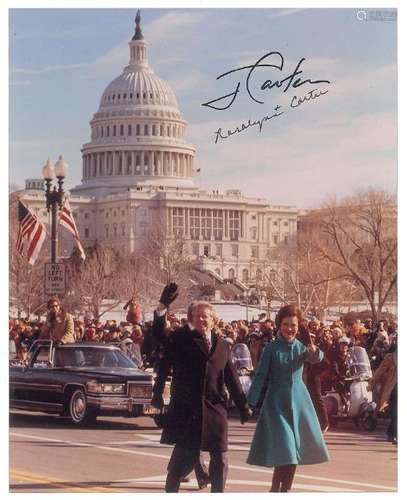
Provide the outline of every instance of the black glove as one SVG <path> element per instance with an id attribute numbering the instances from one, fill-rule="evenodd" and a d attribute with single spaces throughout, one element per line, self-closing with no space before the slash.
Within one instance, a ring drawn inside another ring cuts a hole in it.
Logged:
<path id="1" fill-rule="evenodd" d="M 240 420 L 241 424 L 243 424 L 247 422 L 252 414 L 251 409 L 250 411 L 249 407 L 245 407 L 240 413 Z"/>
<path id="2" fill-rule="evenodd" d="M 176 283 L 170 283 L 165 286 L 163 290 L 160 298 L 160 302 L 168 308 L 171 303 L 177 298 L 178 294 L 178 287 Z"/>
<path id="3" fill-rule="evenodd" d="M 154 394 L 151 401 L 151 405 L 161 410 L 164 406 L 164 403 L 162 395 L 158 394 Z"/>

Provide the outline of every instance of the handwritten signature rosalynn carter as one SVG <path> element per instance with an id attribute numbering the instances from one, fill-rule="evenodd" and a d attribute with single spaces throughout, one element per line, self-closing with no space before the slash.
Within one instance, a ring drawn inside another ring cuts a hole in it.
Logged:
<path id="1" fill-rule="evenodd" d="M 284 69 L 284 57 L 279 51 L 273 51 L 264 55 L 260 58 L 254 64 L 240 67 L 226 72 L 220 75 L 216 79 L 218 80 L 234 73 L 247 70 L 247 74 L 245 80 L 245 85 L 246 91 L 250 98 L 257 103 L 262 104 L 265 103 L 254 95 L 255 91 L 252 78 L 260 68 L 271 68 L 282 73 Z M 272 80 L 267 78 L 260 86 L 260 91 L 269 91 L 275 88 L 282 89 L 285 94 L 290 88 L 297 88 L 307 84 L 311 85 L 324 84 L 330 84 L 330 80 L 322 79 L 313 80 L 309 78 L 304 79 L 300 76 L 303 72 L 301 66 L 306 59 L 302 57 L 297 64 L 293 72 L 284 78 Z M 204 103 L 202 105 L 218 111 L 226 110 L 233 105 L 240 91 L 242 81 L 238 81 L 234 91 L 230 93 Z"/>
<path id="2" fill-rule="evenodd" d="M 275 112 L 271 115 L 265 115 L 260 119 L 254 120 L 250 119 L 233 129 L 229 129 L 225 131 L 220 127 L 215 132 L 215 144 L 217 144 L 219 140 L 227 139 L 234 135 L 242 132 L 252 127 L 258 127 L 259 134 L 262 132 L 263 124 L 273 118 L 277 118 L 285 113 L 281 105 L 277 105 L 274 109 Z M 306 102 L 309 102 L 318 98 L 328 93 L 328 90 L 323 90 L 313 89 L 301 97 L 293 96 L 290 103 L 290 108 L 297 108 Z"/>

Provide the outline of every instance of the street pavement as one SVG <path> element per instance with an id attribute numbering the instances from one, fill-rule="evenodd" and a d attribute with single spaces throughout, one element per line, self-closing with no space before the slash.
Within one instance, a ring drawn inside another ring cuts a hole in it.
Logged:
<path id="1" fill-rule="evenodd" d="M 96 424 L 89 428 L 76 428 L 66 420 L 59 417 L 21 412 L 14 412 L 10 419 L 10 492 L 72 492 L 79 493 L 116 492 L 146 492 L 159 493 L 164 491 L 166 468 L 172 447 L 159 444 L 160 432 L 149 417 L 127 419 L 112 417 L 99 418 Z M 385 427 L 382 421 L 374 432 L 368 432 L 357 429 L 351 422 L 342 422 L 325 434 L 331 457 L 331 462 L 316 465 L 298 466 L 292 492 L 385 492 L 389 493 L 397 491 L 397 446 L 385 441 Z M 238 419 L 232 416 L 229 421 L 229 470 L 226 492 L 267 492 L 270 488 L 273 469 L 253 466 L 245 463 L 255 427 L 254 420 L 242 426 Z M 190 474 L 190 482 L 182 484 L 181 491 L 199 493 L 194 474 Z M 209 492 L 207 487 L 201 492 Z"/>

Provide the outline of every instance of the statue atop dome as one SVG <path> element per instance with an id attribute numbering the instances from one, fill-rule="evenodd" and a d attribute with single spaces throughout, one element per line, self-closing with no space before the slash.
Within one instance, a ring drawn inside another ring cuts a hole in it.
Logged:
<path id="1" fill-rule="evenodd" d="M 144 38 L 143 34 L 142 33 L 140 25 L 141 19 L 140 10 L 138 9 L 135 20 L 136 24 L 135 34 L 134 35 L 132 39 L 133 40 L 143 40 Z"/>

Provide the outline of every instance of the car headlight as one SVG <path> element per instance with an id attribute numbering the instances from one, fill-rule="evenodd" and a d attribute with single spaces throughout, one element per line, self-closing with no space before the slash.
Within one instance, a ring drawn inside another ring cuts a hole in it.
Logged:
<path id="1" fill-rule="evenodd" d="M 95 393 L 104 394 L 108 393 L 109 394 L 125 394 L 125 384 L 113 384 L 99 383 L 95 381 L 91 381 L 87 383 L 87 388 L 88 392 Z"/>
<path id="2" fill-rule="evenodd" d="M 129 384 L 129 391 L 128 393 L 130 397 L 135 398 L 144 398 L 151 399 L 152 395 L 152 385 L 142 384 L 131 383 L 133 384 Z"/>

